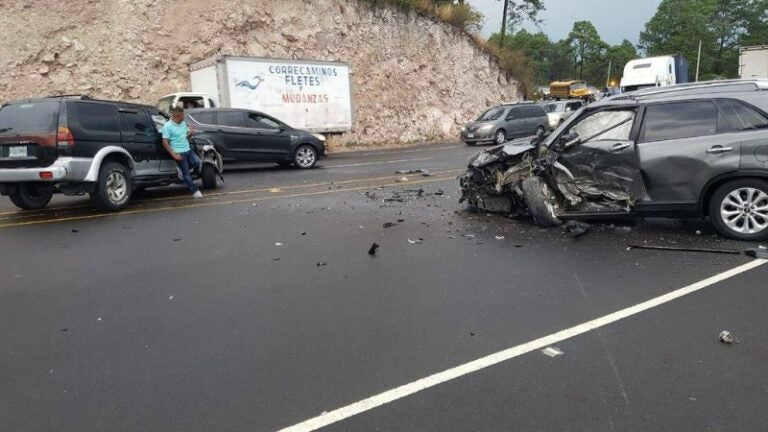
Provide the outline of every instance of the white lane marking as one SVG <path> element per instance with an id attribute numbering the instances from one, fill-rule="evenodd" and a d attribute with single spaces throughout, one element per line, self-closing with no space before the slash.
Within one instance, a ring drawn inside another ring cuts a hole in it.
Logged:
<path id="1" fill-rule="evenodd" d="M 298 424 L 280 430 L 279 432 L 311 432 L 386 404 L 438 385 L 484 369 L 533 351 L 541 349 L 662 305 L 731 278 L 768 263 L 768 260 L 755 260 L 674 291 L 638 304 L 575 326 L 487 356 L 409 383 L 307 420 Z"/>
<path id="2" fill-rule="evenodd" d="M 408 159 L 394 160 L 374 162 L 357 163 L 353 164 L 333 165 L 324 165 L 323 168 L 335 168 L 352 167 L 372 165 L 385 164 L 400 163 L 421 161 L 425 161 L 434 159 L 434 157 L 426 157 L 424 158 L 418 158 Z"/>

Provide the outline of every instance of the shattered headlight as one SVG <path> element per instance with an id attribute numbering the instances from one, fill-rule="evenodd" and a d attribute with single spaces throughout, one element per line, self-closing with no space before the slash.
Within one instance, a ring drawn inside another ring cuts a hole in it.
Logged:
<path id="1" fill-rule="evenodd" d="M 470 165 L 476 167 L 480 167 L 494 161 L 496 158 L 495 156 L 486 151 L 482 151 L 476 155 L 471 158 L 469 162 Z"/>

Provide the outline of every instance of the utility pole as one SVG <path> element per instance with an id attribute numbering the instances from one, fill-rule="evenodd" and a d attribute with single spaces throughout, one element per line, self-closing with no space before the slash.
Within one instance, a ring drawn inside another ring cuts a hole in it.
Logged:
<path id="1" fill-rule="evenodd" d="M 502 22 L 500 38 L 500 46 L 502 47 L 504 46 L 505 38 L 507 23 L 508 10 L 509 4 L 509 0 L 501 0 L 504 2 Z"/>
<path id="2" fill-rule="evenodd" d="M 702 41 L 700 39 L 699 43 L 698 52 L 697 65 L 696 69 L 695 82 L 699 82 L 700 61 L 701 59 Z"/>
<path id="3" fill-rule="evenodd" d="M 609 88 L 610 86 L 610 82 L 612 67 L 612 60 L 613 59 L 609 60 L 608 70 L 606 82 L 606 88 Z"/>

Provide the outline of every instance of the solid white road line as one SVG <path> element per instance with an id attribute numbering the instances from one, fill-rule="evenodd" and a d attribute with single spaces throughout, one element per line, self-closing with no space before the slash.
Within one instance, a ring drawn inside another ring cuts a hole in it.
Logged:
<path id="1" fill-rule="evenodd" d="M 423 158 L 419 158 L 396 160 L 392 160 L 375 162 L 357 163 L 353 164 L 331 165 L 323 165 L 322 168 L 326 169 L 333 168 L 352 167 L 372 165 L 385 164 L 400 163 L 420 161 L 425 161 L 435 159 L 432 157 L 427 157 Z"/>
<path id="2" fill-rule="evenodd" d="M 540 338 L 487 356 L 415 381 L 315 417 L 290 427 L 284 428 L 279 432 L 310 432 L 354 416 L 416 393 L 514 358 L 552 345 L 654 308 L 741 274 L 767 263 L 768 260 L 755 260 L 748 263 L 663 295 L 604 316 Z"/>

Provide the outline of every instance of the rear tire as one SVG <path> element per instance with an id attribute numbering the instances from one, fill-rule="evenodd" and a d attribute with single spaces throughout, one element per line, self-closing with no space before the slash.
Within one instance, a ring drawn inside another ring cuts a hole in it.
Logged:
<path id="1" fill-rule="evenodd" d="M 23 210 L 37 210 L 45 208 L 51 201 L 53 194 L 53 190 L 47 188 L 43 188 L 41 185 L 33 183 L 22 183 L 18 185 L 17 192 L 8 196 L 16 206 Z"/>
<path id="2" fill-rule="evenodd" d="M 549 186 L 541 177 L 534 176 L 523 180 L 521 185 L 525 199 L 534 221 L 538 225 L 542 227 L 554 227 L 559 226 L 563 223 L 556 215 L 555 208 L 556 202 L 556 198 Z"/>
<path id="3" fill-rule="evenodd" d="M 120 163 L 112 162 L 108 162 L 102 166 L 99 173 L 96 191 L 90 194 L 92 204 L 98 209 L 104 211 L 117 211 L 122 209 L 126 206 L 130 199 L 132 191 L 130 173 L 129 169 Z"/>
<path id="4" fill-rule="evenodd" d="M 317 160 L 318 156 L 317 152 L 313 146 L 304 144 L 298 147 L 294 153 L 294 165 L 301 169 L 309 169 L 315 167 Z"/>
<path id="5" fill-rule="evenodd" d="M 714 193 L 709 203 L 709 213 L 712 223 L 716 230 L 721 236 L 732 239 L 746 241 L 761 241 L 768 240 L 768 182 L 756 179 L 743 179 L 730 181 L 720 186 Z"/>
<path id="6" fill-rule="evenodd" d="M 215 168 L 211 164 L 204 163 L 202 168 L 201 177 L 203 188 L 207 190 L 210 189 L 216 189 L 218 185 L 218 174 Z"/>

